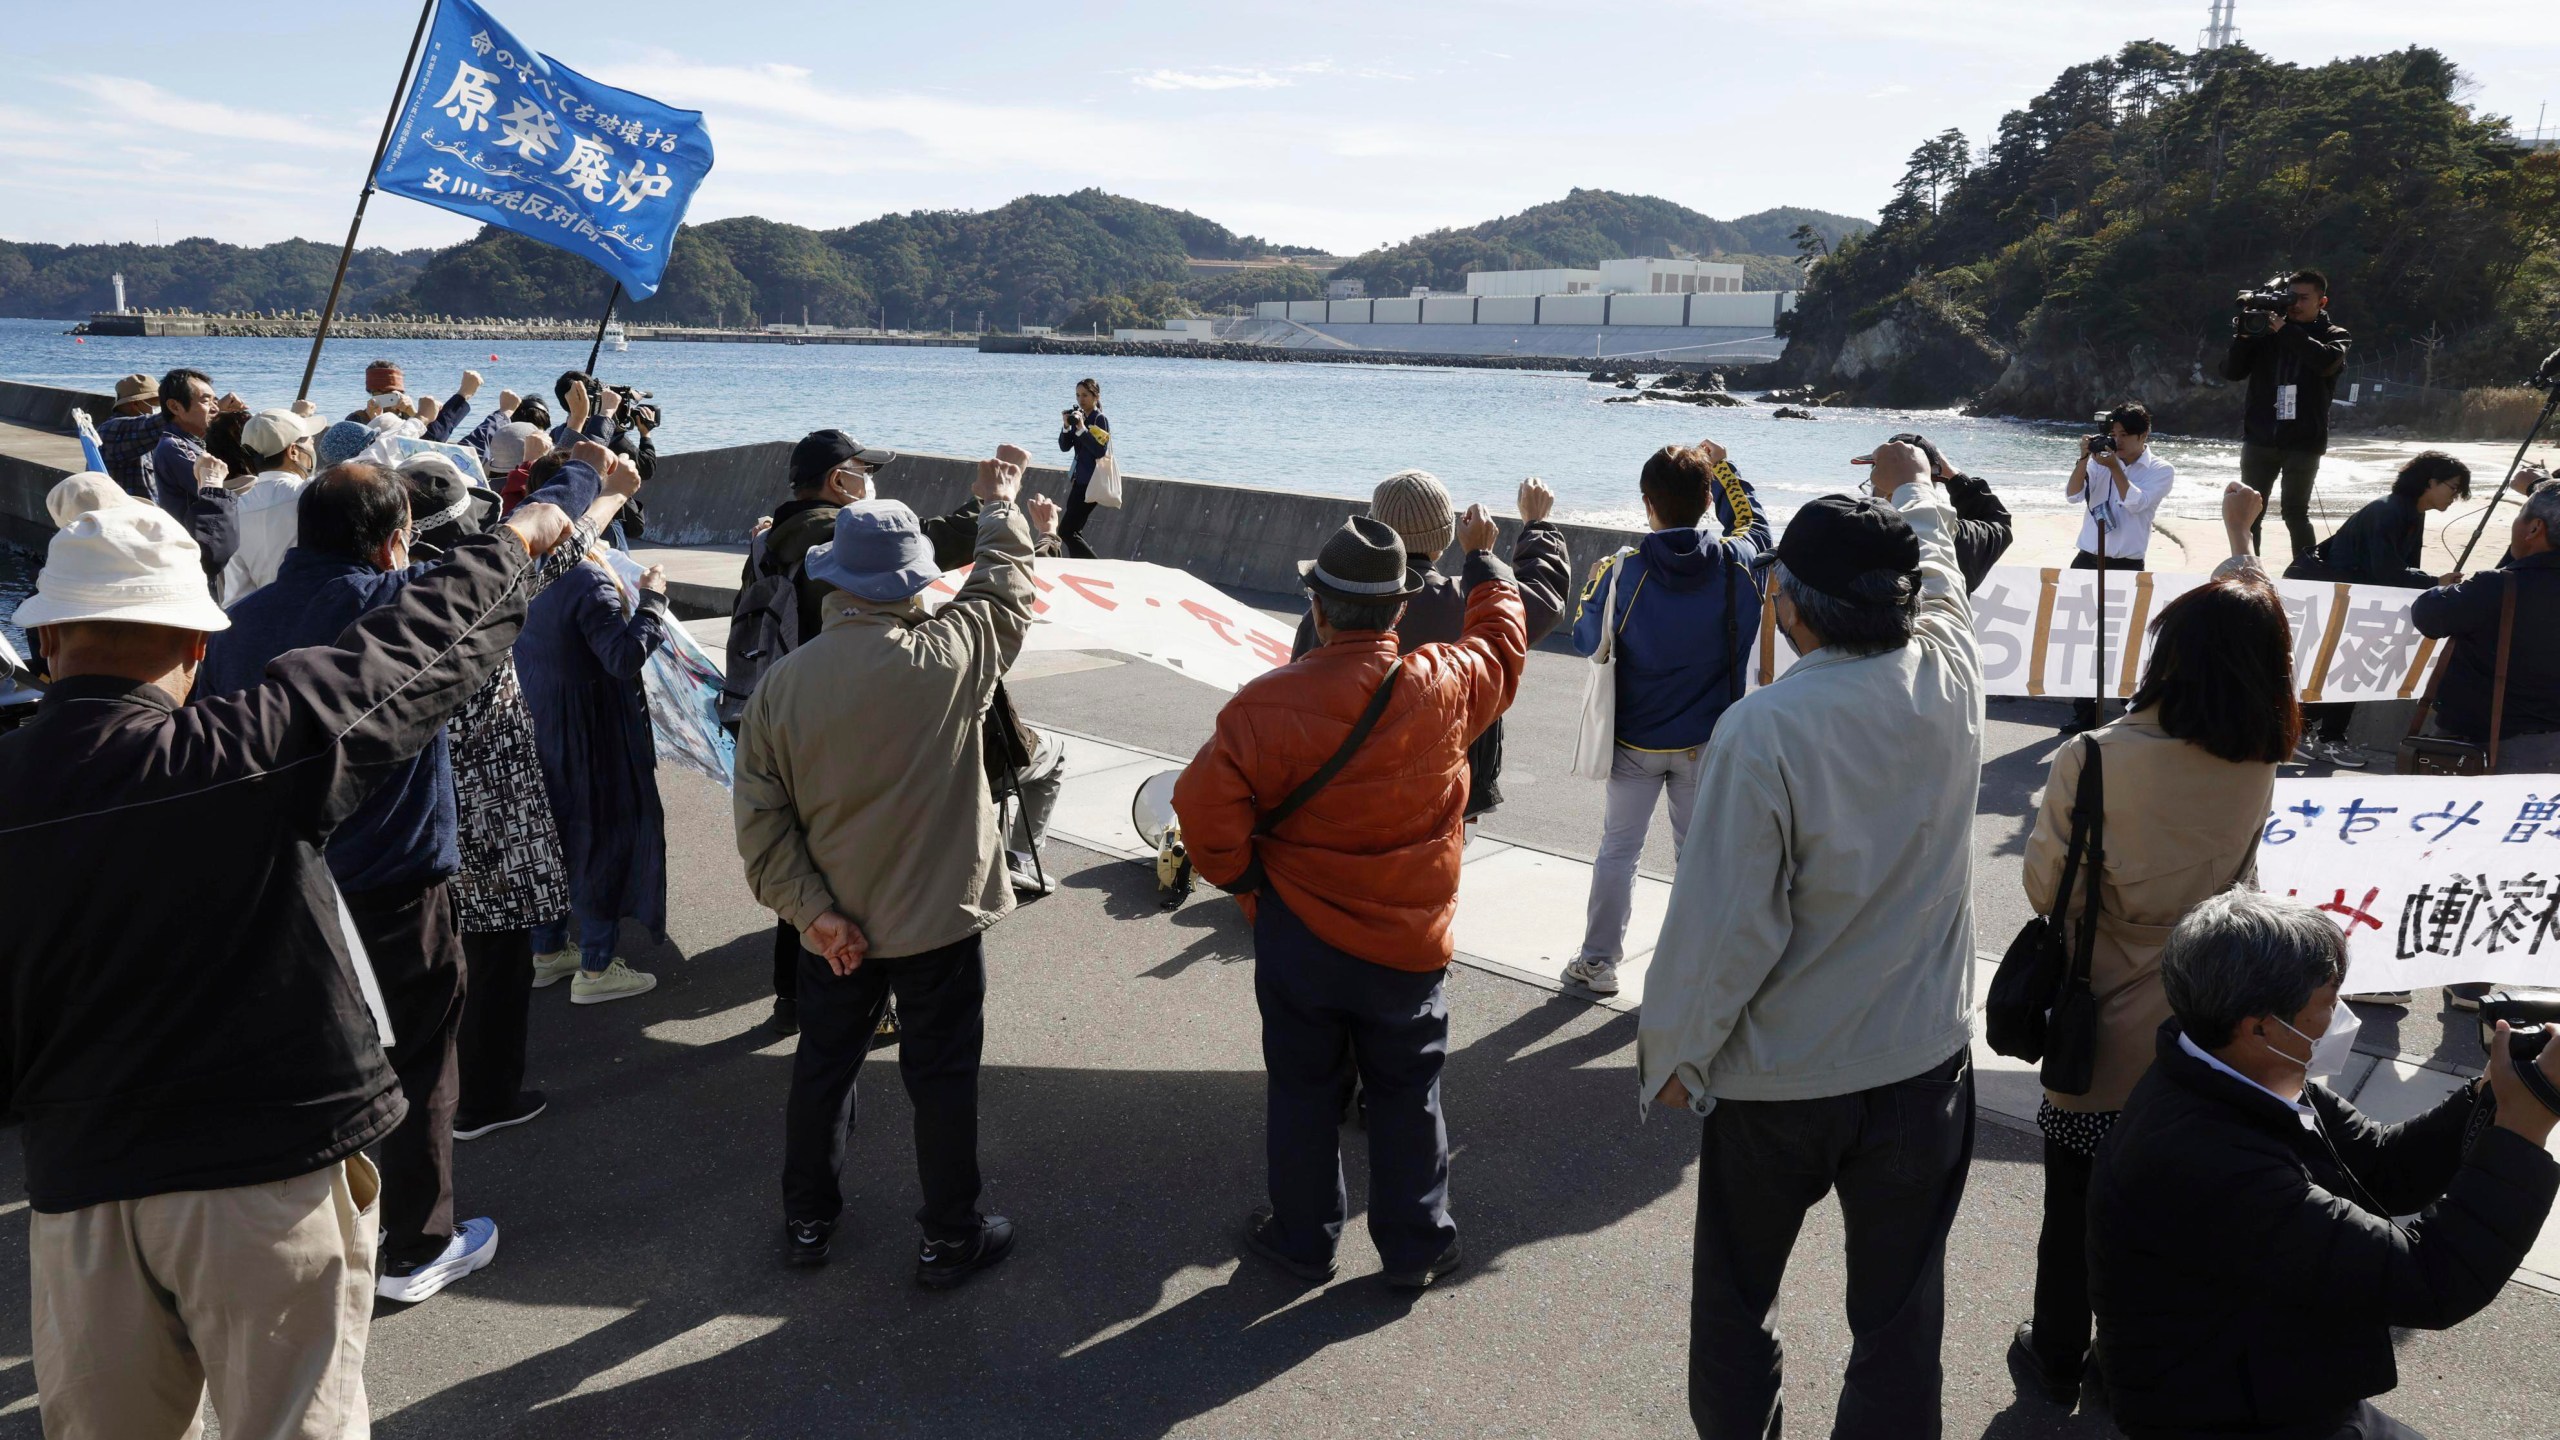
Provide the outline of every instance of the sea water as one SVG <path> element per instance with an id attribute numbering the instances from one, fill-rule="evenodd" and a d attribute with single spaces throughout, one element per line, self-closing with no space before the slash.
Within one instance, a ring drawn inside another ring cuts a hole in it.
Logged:
<path id="1" fill-rule="evenodd" d="M 1779 419 L 1766 403 L 1716 409 L 1674 402 L 1607 403 L 1630 393 L 1575 373 L 1393 365 L 981 354 L 972 349 L 857 345 L 657 342 L 643 339 L 598 361 L 607 382 L 651 390 L 665 417 L 656 437 L 662 454 L 792 438 L 815 428 L 843 428 L 867 444 L 951 455 L 985 455 L 1009 440 L 1054 463 L 1059 418 L 1079 377 L 1096 377 L 1128 473 L 1365 497 L 1380 477 L 1410 467 L 1438 474 L 1460 506 L 1479 500 L 1507 514 L 1520 479 L 1538 475 L 1558 494 L 1556 519 L 1639 526 L 1638 469 L 1656 447 L 1711 437 L 1724 444 L 1779 526 L 1808 497 L 1856 486 L 1864 474 L 1848 462 L 1899 430 L 1923 431 L 1959 466 L 1990 481 L 2020 519 L 2058 512 L 2082 427 L 1920 410 L 1824 409 L 1812 420 Z M 0 377 L 106 392 L 120 375 L 192 365 L 259 408 L 291 401 L 310 345 L 295 339 L 70 337 L 68 321 L 0 320 Z M 412 394 L 450 395 L 465 367 L 484 375 L 479 414 L 506 388 L 548 397 L 554 377 L 587 361 L 584 343 L 332 340 L 322 355 L 312 394 L 325 414 L 360 407 L 367 361 L 399 363 Z M 2236 444 L 2163 435 L 2154 446 L 2179 472 L 2163 517 L 2200 522 L 2214 552 L 2220 491 L 2238 473 Z M 2386 488 L 2414 444 L 2341 441 L 2324 464 L 2314 505 L 2325 529 Z M 2504 471 L 2500 446 L 2454 446 L 2477 470 Z M 11 610 L 9 564 L 0 562 L 0 617 Z"/>

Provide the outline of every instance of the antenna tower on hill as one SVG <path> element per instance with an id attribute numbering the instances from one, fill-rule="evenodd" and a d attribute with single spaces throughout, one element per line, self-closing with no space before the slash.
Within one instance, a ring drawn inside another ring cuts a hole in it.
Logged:
<path id="1" fill-rule="evenodd" d="M 2236 0 L 2209 0 L 2209 22 L 2199 39 L 2199 50 L 2214 50 L 2228 47 L 2235 42 L 2237 35 L 2235 24 Z"/>

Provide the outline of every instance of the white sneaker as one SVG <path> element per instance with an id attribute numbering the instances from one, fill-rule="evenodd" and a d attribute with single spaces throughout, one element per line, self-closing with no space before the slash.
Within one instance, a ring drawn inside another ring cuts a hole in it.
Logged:
<path id="1" fill-rule="evenodd" d="M 399 1274 L 385 1268 L 376 1282 L 379 1297 L 401 1303 L 416 1303 L 432 1297 L 453 1282 L 490 1264 L 498 1249 L 498 1229 L 493 1220 L 483 1217 L 462 1221 L 447 1247 L 434 1259 Z"/>
<path id="2" fill-rule="evenodd" d="M 2360 769 L 2366 767 L 2369 762 L 2364 752 L 2358 747 L 2344 741 L 2327 743 L 2323 748 L 2323 756 L 2328 763 L 2339 768 Z"/>
<path id="3" fill-rule="evenodd" d="M 1057 887 L 1054 877 L 1048 877 L 1042 867 L 1037 866 L 1029 852 L 1012 850 L 1008 854 L 1009 879 L 1012 887 L 1019 895 L 1042 896 L 1053 893 Z"/>
<path id="4" fill-rule="evenodd" d="M 572 981 L 571 1003 L 581 1005 L 598 1004 L 635 996 L 653 989 L 658 981 L 653 974 L 634 970 L 617 957 L 604 971 L 591 974 L 580 971 Z"/>
<path id="5" fill-rule="evenodd" d="M 1616 995 L 1620 989 L 1617 973 L 1617 962 L 1589 956 L 1579 956 L 1564 968 L 1562 977 L 1600 996 Z"/>
<path id="6" fill-rule="evenodd" d="M 533 958 L 533 988 L 542 988 L 575 975 L 580 967 L 580 953 L 575 947 L 557 951 L 538 954 Z"/>
<path id="7" fill-rule="evenodd" d="M 2321 763 L 2322 759 L 2320 742 L 2312 735 L 2306 732 L 2299 740 L 2288 763 L 2310 765 Z"/>
<path id="8" fill-rule="evenodd" d="M 2413 992 L 2406 990 L 2363 992 L 2340 995 L 2342 1000 L 2365 1004 L 2405 1008 L 2413 1002 Z"/>

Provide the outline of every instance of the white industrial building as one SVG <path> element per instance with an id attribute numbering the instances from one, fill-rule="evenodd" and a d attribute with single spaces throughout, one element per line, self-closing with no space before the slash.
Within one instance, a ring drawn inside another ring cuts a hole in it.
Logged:
<path id="1" fill-rule="evenodd" d="M 1466 278 L 1466 295 L 1509 297 L 1552 295 L 1738 293 L 1744 290 L 1744 268 L 1738 264 L 1688 259 L 1636 257 L 1603 261 L 1598 269 L 1558 268 L 1470 273 Z"/>

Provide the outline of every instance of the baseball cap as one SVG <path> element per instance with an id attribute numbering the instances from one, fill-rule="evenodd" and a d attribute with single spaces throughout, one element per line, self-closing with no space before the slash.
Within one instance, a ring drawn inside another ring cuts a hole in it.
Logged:
<path id="1" fill-rule="evenodd" d="M 317 415 L 303 416 L 289 409 L 278 408 L 258 412 L 245 423 L 241 437 L 241 445 L 253 457 L 269 460 L 278 459 L 295 443 L 318 434 L 330 423 Z"/>
<path id="2" fill-rule="evenodd" d="M 826 429 L 809 433 L 794 445 L 789 467 L 791 489 L 797 490 L 817 488 L 831 471 L 849 460 L 857 460 L 875 467 L 885 465 L 898 458 L 894 451 L 864 445 L 839 429 Z"/>
<path id="3" fill-rule="evenodd" d="M 1898 510 L 1870 495 L 1833 494 L 1819 497 L 1798 509 L 1777 546 L 1777 559 L 1795 577 L 1826 595 L 1857 603 L 1875 603 L 1886 597 L 1872 587 L 1862 593 L 1858 581 L 1871 574 L 1906 575 L 1918 569 L 1922 554 L 1916 534 Z"/>

